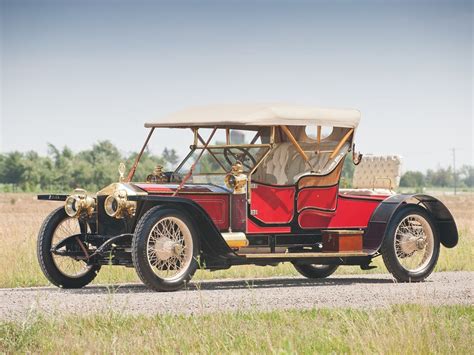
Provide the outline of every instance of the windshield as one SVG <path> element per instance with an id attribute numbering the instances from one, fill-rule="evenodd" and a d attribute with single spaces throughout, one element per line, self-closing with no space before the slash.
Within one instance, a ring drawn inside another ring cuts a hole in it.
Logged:
<path id="1" fill-rule="evenodd" d="M 219 185 L 224 185 L 224 176 L 231 170 L 232 166 L 238 161 L 242 163 L 245 174 L 249 174 L 269 149 L 266 147 L 207 147 L 198 161 L 197 158 L 200 152 L 204 148 L 198 148 L 185 158 L 178 169 L 176 169 L 172 176 L 172 182 L 179 182 L 189 171 L 195 162 L 194 172 L 187 182 L 198 183 L 211 183 Z"/>
<path id="2" fill-rule="evenodd" d="M 270 149 L 268 142 L 268 130 L 230 130 L 222 129 L 226 136 L 223 140 L 219 135 L 206 146 L 208 137 L 202 137 L 199 130 L 196 135 L 198 144 L 191 147 L 189 154 L 185 157 L 171 176 L 171 182 L 180 182 L 195 163 L 193 174 L 187 181 L 191 183 L 212 183 L 218 185 L 224 185 L 224 176 L 231 170 L 232 166 L 238 161 L 242 162 L 244 174 L 249 174 L 257 165 L 264 156 Z"/>

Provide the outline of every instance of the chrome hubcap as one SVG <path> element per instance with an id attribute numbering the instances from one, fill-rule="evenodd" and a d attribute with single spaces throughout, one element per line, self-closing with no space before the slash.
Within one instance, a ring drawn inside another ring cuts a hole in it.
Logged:
<path id="1" fill-rule="evenodd" d="M 154 247 L 154 251 L 159 259 L 166 260 L 174 256 L 179 256 L 181 253 L 183 248 L 179 243 L 167 237 L 163 237 L 156 240 Z"/>
<path id="2" fill-rule="evenodd" d="M 150 231 L 147 242 L 147 255 L 148 261 L 155 275 L 165 280 L 171 281 L 180 278 L 187 270 L 191 263 L 193 255 L 193 246 L 191 233 L 187 225 L 180 219 L 176 217 L 165 217 L 157 222 Z"/>

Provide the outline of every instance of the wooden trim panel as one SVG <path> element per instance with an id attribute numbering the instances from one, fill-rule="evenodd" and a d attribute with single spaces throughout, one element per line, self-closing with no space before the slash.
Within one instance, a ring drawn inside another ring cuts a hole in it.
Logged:
<path id="1" fill-rule="evenodd" d="M 298 182 L 298 190 L 306 187 L 313 187 L 332 186 L 338 184 L 342 169 L 345 158 L 343 158 L 332 172 L 328 174 L 323 176 L 319 175 L 311 175 L 303 176 Z"/>

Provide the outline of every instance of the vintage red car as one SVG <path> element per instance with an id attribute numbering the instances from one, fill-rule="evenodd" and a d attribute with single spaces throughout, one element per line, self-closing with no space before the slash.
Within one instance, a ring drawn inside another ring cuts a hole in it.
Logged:
<path id="1" fill-rule="evenodd" d="M 436 198 L 422 194 L 397 194 L 392 190 L 398 185 L 400 160 L 397 156 L 387 157 L 362 156 L 354 152 L 354 135 L 360 119 L 360 111 L 349 109 L 334 109 L 278 104 L 256 105 L 220 105 L 187 109 L 159 121 L 145 124 L 150 130 L 141 152 L 126 176 L 123 164 L 119 169 L 121 179 L 93 195 L 77 188 L 71 195 L 38 195 L 39 199 L 66 201 L 64 206 L 53 211 L 43 223 L 38 239 L 38 259 L 44 274 L 55 285 L 66 288 L 84 287 L 94 279 L 102 265 L 121 265 L 134 267 L 141 280 L 155 291 L 170 291 L 182 288 L 199 268 L 211 270 L 225 269 L 235 265 L 276 265 L 282 262 L 291 262 L 302 275 L 311 278 L 322 278 L 331 275 L 339 265 L 355 265 L 368 270 L 373 259 L 380 256 L 395 279 L 401 282 L 422 281 L 433 271 L 442 245 L 451 249 L 458 243 L 458 232 L 454 219 L 446 207 Z M 165 173 L 159 165 L 143 182 L 133 182 L 133 177 L 141 156 L 152 135 L 159 128 L 189 129 L 193 135 L 189 153 L 175 170 Z M 339 189 L 344 159 L 352 159 L 356 167 L 353 189 Z"/>

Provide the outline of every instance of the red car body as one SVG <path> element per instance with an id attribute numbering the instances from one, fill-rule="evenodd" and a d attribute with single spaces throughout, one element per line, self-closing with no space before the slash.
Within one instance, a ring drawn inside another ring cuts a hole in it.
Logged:
<path id="1" fill-rule="evenodd" d="M 439 255 L 439 244 L 453 248 L 459 239 L 456 224 L 450 212 L 437 198 L 422 194 L 395 194 L 392 186 L 394 177 L 378 176 L 386 171 L 370 164 L 369 169 L 379 169 L 370 179 L 373 189 L 340 190 L 344 160 L 351 159 L 359 165 L 362 156 L 354 153 L 354 137 L 360 114 L 357 110 L 337 110 L 281 105 L 220 106 L 186 110 L 164 121 L 146 124 L 151 130 L 135 163 L 126 178 L 122 167 L 120 181 L 90 196 L 81 189 L 70 195 L 40 195 L 39 199 L 66 200 L 65 211 L 70 218 L 77 218 L 81 232 L 67 237 L 53 246 L 49 222 L 57 220 L 61 223 L 67 216 L 59 210 L 45 221 L 39 239 L 40 261 L 57 256 L 85 263 L 89 271 L 106 264 L 133 266 L 146 284 L 157 290 L 170 290 L 182 287 L 196 269 L 198 258 L 204 268 L 214 270 L 242 264 L 273 265 L 290 261 L 306 277 L 327 277 L 339 265 L 356 265 L 368 269 L 373 258 L 382 255 L 388 268 L 399 281 L 421 281 L 432 271 Z M 190 128 L 194 137 L 189 154 L 175 170 L 165 173 L 159 165 L 143 182 L 132 182 L 139 160 L 155 128 Z M 58 277 L 57 263 L 41 267 L 51 282 L 62 286 L 87 284 L 95 274 L 83 279 Z M 225 143 L 211 140 L 219 129 L 225 134 Z M 243 142 L 244 133 L 233 137 L 231 132 L 240 130 L 252 134 L 248 142 Z M 379 179 L 389 181 L 387 188 L 380 190 L 374 188 Z M 177 272 L 176 278 L 161 277 L 159 272 Z M 325 124 L 332 127 L 331 133 L 323 137 L 322 128 Z M 407 262 L 423 254 L 416 267 Z M 163 230 L 162 221 L 174 226 L 169 231 Z M 314 125 L 315 138 L 307 132 L 310 124 Z M 210 131 L 209 136 L 202 138 L 201 131 Z M 188 255 L 190 246 L 194 247 L 192 257 Z M 192 160 L 192 166 L 184 168 Z M 215 183 L 220 177 L 222 184 Z"/>

